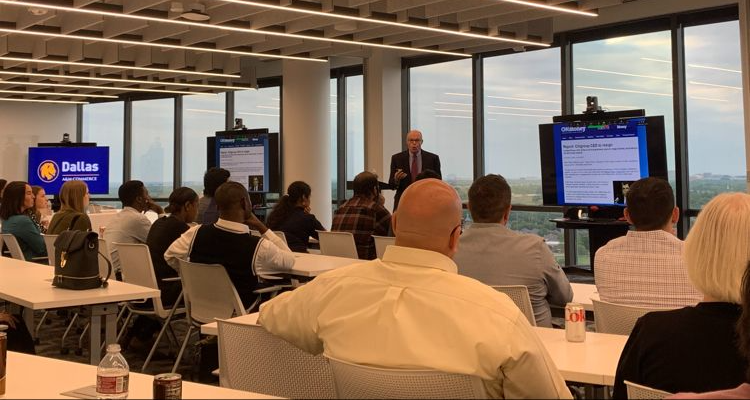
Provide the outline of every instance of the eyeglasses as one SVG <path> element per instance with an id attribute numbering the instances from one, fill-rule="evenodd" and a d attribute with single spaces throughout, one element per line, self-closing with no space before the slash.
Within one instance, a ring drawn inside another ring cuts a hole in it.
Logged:
<path id="1" fill-rule="evenodd" d="M 420 143 L 424 141 L 421 139 L 408 139 L 407 142 L 412 143 Z"/>

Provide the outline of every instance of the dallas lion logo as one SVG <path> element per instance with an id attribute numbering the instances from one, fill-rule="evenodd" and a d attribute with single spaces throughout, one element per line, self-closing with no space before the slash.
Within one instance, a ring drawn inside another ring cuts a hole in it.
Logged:
<path id="1" fill-rule="evenodd" d="M 38 176 L 44 183 L 49 183 L 57 179 L 59 175 L 59 167 L 57 163 L 51 160 L 45 160 L 39 165 L 38 170 Z"/>

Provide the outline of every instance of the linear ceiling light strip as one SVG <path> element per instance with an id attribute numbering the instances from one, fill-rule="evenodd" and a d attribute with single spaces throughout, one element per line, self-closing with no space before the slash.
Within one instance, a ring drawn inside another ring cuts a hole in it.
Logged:
<path id="1" fill-rule="evenodd" d="M 69 104 L 88 104 L 88 102 L 82 101 L 75 101 L 53 100 L 30 99 L 20 99 L 4 98 L 0 98 L 0 101 L 17 102 L 31 102 L 46 103 Z"/>
<path id="2" fill-rule="evenodd" d="M 585 16 L 594 17 L 598 17 L 598 14 L 592 12 L 579 10 L 571 8 L 565 7 L 554 6 L 539 2 L 520 0 L 499 0 L 509 3 L 524 5 L 532 7 L 561 12 L 568 13 Z"/>
<path id="3" fill-rule="evenodd" d="M 309 58 L 292 56 L 285 56 L 261 53 L 242 51 L 217 49 L 197 47 L 146 42 L 131 40 L 104 38 L 79 35 L 61 34 L 21 30 L 0 28 L 0 32 L 15 34 L 49 37 L 75 39 L 103 42 L 110 43 L 125 44 L 137 46 L 144 46 L 206 52 L 250 56 L 257 57 L 278 58 L 304 61 L 323 62 L 327 62 L 327 60 Z"/>
<path id="4" fill-rule="evenodd" d="M 50 83 L 15 81 L 4 80 L 0 79 L 0 84 L 6 84 L 10 85 L 56 87 L 83 89 L 88 89 L 102 91 L 107 91 L 142 92 L 193 95 L 215 96 L 214 93 L 195 92 L 175 90 L 138 88 L 124 87 L 97 86 L 72 84 Z"/>
<path id="5" fill-rule="evenodd" d="M 315 41 L 399 50 L 464 57 L 471 57 L 471 54 L 394 45 L 381 44 L 368 42 L 360 42 L 349 40 L 279 32 L 259 29 L 237 27 L 222 25 L 216 25 L 180 20 L 175 20 L 138 15 L 117 13 L 113 12 L 51 5 L 47 4 L 23 1 L 0 0 L 0 4 L 16 5 L 42 8 L 70 12 L 146 21 L 211 29 L 216 29 L 226 31 L 284 37 Z M 327 60 L 292 56 L 286 56 L 262 53 L 254 53 L 193 47 L 187 46 L 163 45 L 155 43 L 131 41 L 121 41 L 117 39 L 108 39 L 92 37 L 83 37 L 74 35 L 53 34 L 57 37 L 66 37 L 136 45 L 148 45 L 162 47 L 214 52 L 276 58 L 291 59 L 319 62 L 327 62 Z M 534 42 L 514 41 L 516 43 L 548 47 L 548 44 Z M 4 32 L 17 33 L 24 32 L 19 30 L 0 30 Z"/>
<path id="6" fill-rule="evenodd" d="M 256 88 L 248 87 L 244 87 L 221 85 L 184 83 L 174 82 L 135 80 L 116 78 L 95 77 L 72 75 L 52 74 L 33 72 L 21 72 L 4 70 L 0 70 L 0 75 L 12 75 L 38 77 L 44 77 L 54 79 L 64 79 L 85 80 L 107 82 L 112 82 L 132 84 L 147 84 L 163 86 L 191 87 L 198 88 L 232 90 L 253 90 Z"/>
<path id="7" fill-rule="evenodd" d="M 118 98 L 117 96 L 107 95 L 82 94 L 74 93 L 56 92 L 34 91 L 8 90 L 0 90 L 0 93 L 12 94 L 35 95 L 46 95 L 50 96 L 71 97 L 101 98 L 109 98 L 114 99 Z M 0 83 L 4 83 L 1 80 Z"/>
<path id="8" fill-rule="evenodd" d="M 217 77 L 224 78 L 240 78 L 240 75 L 215 73 L 193 71 L 174 69 L 154 68 L 104 64 L 81 62 L 62 61 L 35 59 L 16 57 L 10 57 L 0 56 L 0 61 L 12 61 L 26 63 L 33 63 L 57 65 L 65 65 L 87 67 L 134 70 L 141 71 L 165 73 L 185 75 L 191 75 Z"/>
<path id="9" fill-rule="evenodd" d="M 220 1 L 229 3 L 260 7 L 269 9 L 286 11 L 311 15 L 335 18 L 353 21 L 401 27 L 411 29 L 420 30 L 443 34 L 472 38 L 505 42 L 537 46 L 547 47 L 550 45 L 545 43 L 495 36 L 491 36 L 468 32 L 463 32 L 425 26 L 378 19 L 353 16 L 328 12 L 318 11 L 288 6 L 284 6 L 269 4 L 257 1 L 233 0 L 220 0 Z"/>

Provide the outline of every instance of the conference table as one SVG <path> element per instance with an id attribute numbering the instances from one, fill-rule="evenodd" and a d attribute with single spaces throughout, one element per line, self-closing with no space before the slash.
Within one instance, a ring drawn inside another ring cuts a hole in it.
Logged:
<path id="1" fill-rule="evenodd" d="M 596 288 L 596 285 L 592 284 L 575 283 L 571 283 L 571 287 L 573 291 L 573 298 L 572 302 L 581 304 L 586 311 L 593 311 L 593 304 L 591 299 L 599 300 L 599 295 Z"/>
<path id="2" fill-rule="evenodd" d="M 53 287 L 52 280 L 54 273 L 53 267 L 0 256 L 0 298 L 30 310 L 45 310 L 72 307 L 83 307 L 86 314 L 91 316 L 90 331 L 90 361 L 92 365 L 98 365 L 100 358 L 101 333 L 104 327 L 106 343 L 115 343 L 116 335 L 116 318 L 119 302 L 152 298 L 160 296 L 160 290 L 130 284 L 110 279 L 106 288 L 83 290 L 70 290 Z M 102 327 L 102 317 L 106 321 Z"/>
<path id="3" fill-rule="evenodd" d="M 592 332 L 586 332 L 586 342 L 577 343 L 569 342 L 565 339 L 565 330 L 539 327 L 533 328 L 566 381 L 577 382 L 588 384 L 613 386 L 614 382 L 616 367 L 628 336 L 607 334 Z M 251 324 L 256 324 L 260 313 L 254 313 L 233 318 L 229 320 L 236 323 Z M 218 336 L 218 327 L 216 322 L 201 325 L 201 334 Z"/>
<path id="4" fill-rule="evenodd" d="M 341 257 L 304 253 L 294 253 L 295 257 L 295 263 L 292 269 L 288 274 L 298 277 L 313 278 L 325 272 L 353 264 L 368 262 L 367 260 L 363 260 Z"/>
<path id="5" fill-rule="evenodd" d="M 13 352 L 8 352 L 6 391 L 5 395 L 0 397 L 17 399 L 68 398 L 62 392 L 80 392 L 72 395 L 81 398 L 95 398 L 85 395 L 92 390 L 82 391 L 77 390 L 96 384 L 97 369 L 95 366 Z M 277 397 L 256 393 L 213 386 L 190 382 L 182 380 L 182 399 L 206 399 L 210 398 L 223 399 L 276 399 Z M 129 399 L 152 399 L 153 376 L 131 371 L 129 375 Z"/>

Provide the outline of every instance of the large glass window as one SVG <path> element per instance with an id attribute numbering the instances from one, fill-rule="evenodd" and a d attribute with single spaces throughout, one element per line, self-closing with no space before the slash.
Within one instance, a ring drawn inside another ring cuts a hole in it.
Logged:
<path id="1" fill-rule="evenodd" d="M 563 230 L 556 228 L 555 223 L 550 222 L 550 219 L 560 217 L 560 213 L 530 212 L 512 211 L 509 218 L 508 227 L 515 231 L 527 233 L 535 234 L 544 238 L 546 243 L 552 252 L 559 265 L 565 265 L 564 242 Z"/>
<path id="2" fill-rule="evenodd" d="M 245 126 L 249 129 L 254 129 L 267 128 L 271 132 L 279 132 L 281 123 L 281 113 L 280 86 L 273 86 L 275 87 L 260 88 L 256 90 L 235 91 L 235 118 L 242 118 Z"/>
<path id="3" fill-rule="evenodd" d="M 153 198 L 167 198 L 173 189 L 174 141 L 174 98 L 140 101 L 132 102 L 132 139 L 131 162 L 131 178 L 143 181 Z"/>
<path id="4" fill-rule="evenodd" d="M 489 58 L 485 59 L 484 67 L 485 169 L 486 173 L 502 174 L 508 181 L 512 189 L 512 200 L 513 204 L 542 205 L 542 195 L 538 125 L 552 122 L 552 117 L 561 114 L 560 65 L 560 49 L 546 49 Z M 463 110 L 464 115 L 471 111 L 471 99 L 457 99 L 441 108 Z M 538 222 L 548 225 L 548 221 L 540 219 Z"/>
<path id="5" fill-rule="evenodd" d="M 689 183 L 689 207 L 698 209 L 721 191 L 746 191 L 744 119 L 742 93 L 739 24 L 737 20 L 721 23 L 685 28 L 685 45 L 687 96 Z"/>
<path id="6" fill-rule="evenodd" d="M 472 100 L 472 61 L 468 59 L 410 68 L 410 128 L 421 130 L 424 140 L 423 148 L 440 156 L 443 179 L 455 187 L 463 200 L 467 200 L 468 189 L 473 181 L 473 169 Z"/>
<path id="7" fill-rule="evenodd" d="M 364 108 L 363 75 L 351 76 L 345 78 L 346 86 L 346 142 L 347 146 L 346 153 L 346 177 L 347 181 L 353 180 L 356 175 L 364 170 L 364 157 L 365 153 L 364 144 Z"/>
<path id="8" fill-rule="evenodd" d="M 123 182 L 124 132 L 124 102 L 108 102 L 108 103 L 88 104 L 83 106 L 82 138 L 84 142 L 95 142 L 100 146 L 108 146 L 110 163 L 109 176 L 109 193 L 103 196 L 116 198 L 119 187 Z M 97 198 L 97 193 L 91 195 Z"/>
<path id="9" fill-rule="evenodd" d="M 667 31 L 657 32 L 582 43 L 573 45 L 574 90 L 575 112 L 580 113 L 586 109 L 586 96 L 597 96 L 601 107 L 610 111 L 618 111 L 634 109 L 645 109 L 648 116 L 664 115 L 665 121 L 668 167 L 670 179 L 674 186 L 674 132 L 671 47 L 671 33 Z M 558 86 L 560 82 L 549 82 Z"/>
<path id="10" fill-rule="evenodd" d="M 335 202 L 338 197 L 338 191 L 337 187 L 338 183 L 338 96 L 337 87 L 338 79 L 334 78 L 330 80 L 330 128 L 331 146 L 330 150 L 331 188 L 332 198 Z"/>
<path id="11" fill-rule="evenodd" d="M 225 129 L 225 112 L 226 98 L 224 93 L 213 96 L 183 96 L 183 117 L 182 156 L 182 185 L 193 188 L 198 194 L 202 193 L 203 187 L 203 176 L 207 166 L 207 160 L 206 137 L 214 136 L 216 131 L 221 131 Z"/>

